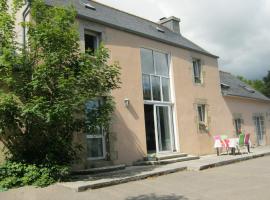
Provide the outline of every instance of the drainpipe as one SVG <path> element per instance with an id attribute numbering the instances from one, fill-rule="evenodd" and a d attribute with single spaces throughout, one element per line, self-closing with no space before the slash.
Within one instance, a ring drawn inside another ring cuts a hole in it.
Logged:
<path id="1" fill-rule="evenodd" d="M 23 15 L 23 23 L 27 22 L 26 21 L 26 18 L 29 13 L 30 9 L 30 4 L 29 0 L 25 0 L 26 6 L 26 7 L 23 12 L 22 17 Z M 26 43 L 26 29 L 27 28 L 23 27 L 23 45 L 25 49 Z"/>

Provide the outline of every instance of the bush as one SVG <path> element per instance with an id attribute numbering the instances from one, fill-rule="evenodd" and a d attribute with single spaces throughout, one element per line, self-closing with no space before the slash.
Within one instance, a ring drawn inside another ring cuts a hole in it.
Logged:
<path id="1" fill-rule="evenodd" d="M 69 175 L 69 167 L 65 166 L 54 165 L 52 166 L 38 165 L 40 166 L 13 162 L 6 162 L 6 163 L 0 166 L 0 191 L 16 187 L 20 187 L 28 185 L 32 185 L 40 187 L 44 187 L 59 181 L 66 180 Z"/>

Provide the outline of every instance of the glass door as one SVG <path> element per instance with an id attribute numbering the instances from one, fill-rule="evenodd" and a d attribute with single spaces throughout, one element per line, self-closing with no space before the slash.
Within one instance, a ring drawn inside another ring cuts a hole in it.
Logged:
<path id="1" fill-rule="evenodd" d="M 170 106 L 166 105 L 155 105 L 155 119 L 156 137 L 156 141 L 158 141 L 157 148 L 159 153 L 160 152 L 170 152 L 173 150 L 172 146 L 173 142 L 172 131 L 171 111 Z"/>

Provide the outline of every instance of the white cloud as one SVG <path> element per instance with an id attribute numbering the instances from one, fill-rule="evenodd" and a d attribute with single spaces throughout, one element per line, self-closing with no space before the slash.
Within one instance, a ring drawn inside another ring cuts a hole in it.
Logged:
<path id="1" fill-rule="evenodd" d="M 222 70 L 228 71 L 238 75 L 243 75 L 251 79 L 264 77 L 270 68 L 269 60 L 270 56 L 270 0 L 172 0 L 168 1 L 160 0 L 138 0 L 134 1 L 116 0 L 98 0 L 98 1 L 154 21 L 158 21 L 161 17 L 174 15 L 175 16 L 181 18 L 181 33 L 188 38 L 212 53 L 220 56 L 219 64 Z"/>

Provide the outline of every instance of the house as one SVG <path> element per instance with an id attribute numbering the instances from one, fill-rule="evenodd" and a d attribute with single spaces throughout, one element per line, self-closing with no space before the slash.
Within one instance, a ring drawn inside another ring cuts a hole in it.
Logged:
<path id="1" fill-rule="evenodd" d="M 236 136 L 239 132 L 244 132 L 251 133 L 251 139 L 254 145 L 264 145 L 269 144 L 270 140 L 269 128 L 269 118 L 270 114 L 269 105 L 269 99 L 260 93 L 241 81 L 237 78 L 229 73 L 220 71 L 222 94 L 226 103 L 227 108 L 231 111 L 233 122 L 235 128 L 234 132 Z"/>
<path id="2" fill-rule="evenodd" d="M 90 133 L 76 134 L 75 140 L 81 142 L 86 149 L 80 155 L 82 161 L 75 167 L 82 168 L 108 164 L 131 164 L 135 161 L 140 160 L 150 154 L 158 155 L 162 154 L 169 155 L 179 152 L 198 155 L 203 155 L 213 153 L 213 136 L 219 134 L 225 134 L 231 137 L 236 137 L 239 130 L 250 132 L 252 136 L 252 143 L 256 145 L 265 145 L 270 143 L 270 99 L 257 92 L 228 73 L 220 72 L 218 66 L 218 57 L 205 50 L 183 36 L 180 29 L 180 19 L 175 17 L 163 18 L 156 23 L 102 4 L 94 1 L 80 0 L 46 0 L 47 5 L 74 5 L 78 13 L 77 21 L 79 25 L 81 51 L 97 48 L 101 40 L 110 51 L 110 62 L 118 61 L 121 67 L 121 78 L 122 84 L 120 89 L 113 91 L 113 96 L 116 102 L 115 110 L 111 127 L 111 133 L 100 132 L 97 136 Z M 18 15 L 18 20 L 27 20 L 29 7 L 26 5 Z M 16 30 L 19 41 L 24 42 L 25 30 L 18 26 Z M 87 102 L 87 109 L 91 110 L 94 105 L 98 106 L 103 100 Z"/>

